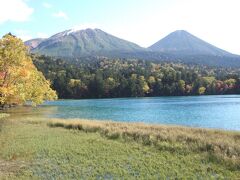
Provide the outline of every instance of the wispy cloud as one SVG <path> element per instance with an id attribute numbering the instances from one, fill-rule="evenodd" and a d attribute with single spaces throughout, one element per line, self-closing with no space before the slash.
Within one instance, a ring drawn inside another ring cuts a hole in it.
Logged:
<path id="1" fill-rule="evenodd" d="M 25 0 L 7 0 L 3 1 L 1 0 L 0 3 L 0 24 L 8 21 L 23 22 L 29 20 L 30 17 L 34 10 L 34 9 L 28 6 Z"/>
<path id="2" fill-rule="evenodd" d="M 52 7 L 52 5 L 46 2 L 43 2 L 42 6 L 43 4 L 43 8 L 44 7 L 48 9 Z"/>
<path id="3" fill-rule="evenodd" d="M 66 13 L 62 11 L 57 11 L 59 12 L 53 13 L 53 17 L 60 18 L 67 20 L 69 19 Z"/>

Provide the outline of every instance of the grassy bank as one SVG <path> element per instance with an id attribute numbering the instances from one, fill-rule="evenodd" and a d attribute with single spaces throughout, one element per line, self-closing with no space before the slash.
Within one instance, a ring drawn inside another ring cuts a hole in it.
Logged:
<path id="1" fill-rule="evenodd" d="M 141 124 L 136 124 L 90 121 L 84 120 L 78 121 L 74 120 L 66 121 L 56 119 L 51 121 L 43 119 L 25 119 L 12 119 L 1 120 L 2 126 L 0 133 L 0 179 L 8 178 L 11 179 L 35 179 L 75 179 L 78 177 L 94 179 L 129 178 L 151 179 L 166 178 L 228 178 L 235 179 L 240 178 L 240 133 L 198 129 L 180 127 L 162 126 L 153 126 Z"/>

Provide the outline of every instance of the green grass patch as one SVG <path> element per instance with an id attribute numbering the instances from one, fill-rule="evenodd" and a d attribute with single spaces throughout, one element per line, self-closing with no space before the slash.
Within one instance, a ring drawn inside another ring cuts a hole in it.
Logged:
<path id="1" fill-rule="evenodd" d="M 183 179 L 195 179 L 226 178 L 235 179 L 240 178 L 239 159 L 239 144 L 240 134 L 235 132 L 229 132 L 165 126 L 151 126 L 140 124 L 134 124 L 92 121 L 64 121 L 60 120 L 48 121 L 43 119 L 39 121 L 35 120 L 8 119 L 4 124 L 0 133 L 0 179 L 90 179 L 120 179 L 118 178 L 131 179 L 135 178 L 144 179 L 172 179 L 176 178 Z M 216 147 L 220 148 L 215 150 Z"/>
<path id="2" fill-rule="evenodd" d="M 178 153 L 182 153 L 184 154 L 192 152 L 197 153 L 205 152 L 218 158 L 218 160 L 224 163 L 230 163 L 232 168 L 240 169 L 240 163 L 239 159 L 240 155 L 240 133 L 236 132 L 231 132 L 216 130 L 205 129 L 195 128 L 190 128 L 173 126 L 153 125 L 148 125 L 141 123 L 124 123 L 101 121 L 77 120 L 62 120 L 56 119 L 48 122 L 48 127 L 61 127 L 67 129 L 79 130 L 86 132 L 97 132 L 103 136 L 109 139 L 118 139 L 126 141 L 124 142 L 129 142 L 133 141 L 141 144 L 156 147 L 157 149 L 164 150 L 175 151 Z"/>

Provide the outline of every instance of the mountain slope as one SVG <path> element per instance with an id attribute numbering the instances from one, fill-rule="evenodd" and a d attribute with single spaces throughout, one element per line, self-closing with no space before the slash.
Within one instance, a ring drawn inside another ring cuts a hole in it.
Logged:
<path id="1" fill-rule="evenodd" d="M 82 57 L 97 57 L 101 56 L 111 58 L 116 58 L 139 59 L 155 61 L 173 62 L 177 62 L 189 64 L 195 64 L 225 67 L 240 67 L 240 56 L 234 55 L 228 52 L 218 48 L 198 38 L 183 30 L 174 32 L 170 34 L 147 49 L 148 48 L 143 48 L 131 42 L 118 38 L 99 29 L 86 29 L 84 30 L 67 30 L 56 34 L 46 39 L 32 39 L 24 43 L 30 47 L 31 52 L 44 55 L 63 58 L 69 60 L 73 60 Z"/>
<path id="2" fill-rule="evenodd" d="M 200 39 L 184 30 L 179 30 L 169 34 L 169 35 L 165 37 L 148 48 L 154 51 L 162 52 L 167 53 L 183 55 L 200 55 L 227 56 L 232 56 L 232 54 L 228 52 L 214 46 Z"/>
<path id="3" fill-rule="evenodd" d="M 122 39 L 118 38 L 103 31 L 99 29 L 87 29 L 83 30 L 68 30 L 54 35 L 49 38 L 44 40 L 34 48 L 32 50 L 33 53 L 37 53 L 51 56 L 70 57 L 76 57 L 92 55 L 110 55 L 114 53 L 126 52 L 130 52 L 143 51 L 143 48 L 135 44 Z"/>
<path id="4" fill-rule="evenodd" d="M 44 38 L 35 38 L 37 39 L 32 39 L 25 42 L 25 45 L 29 47 L 30 49 L 31 50 L 37 47 L 41 42 L 45 40 Z"/>

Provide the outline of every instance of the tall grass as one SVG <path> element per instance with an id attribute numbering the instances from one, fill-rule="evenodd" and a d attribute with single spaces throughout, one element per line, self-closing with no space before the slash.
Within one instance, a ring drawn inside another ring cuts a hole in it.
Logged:
<path id="1" fill-rule="evenodd" d="M 172 151 L 185 154 L 190 152 L 194 152 L 198 153 L 201 152 L 206 153 L 211 161 L 217 161 L 232 164 L 234 168 L 240 169 L 240 133 L 236 132 L 231 132 L 216 130 L 182 127 L 173 126 L 155 125 L 148 125 L 141 123 L 123 123 L 104 121 L 78 120 L 66 120 L 54 119 L 48 123 L 48 126 L 53 127 L 62 127 L 62 128 L 78 130 L 86 132 L 97 132 L 101 134 L 101 135 L 110 139 L 121 139 L 125 141 L 134 141 L 146 145 L 153 146 L 160 150 Z"/>

